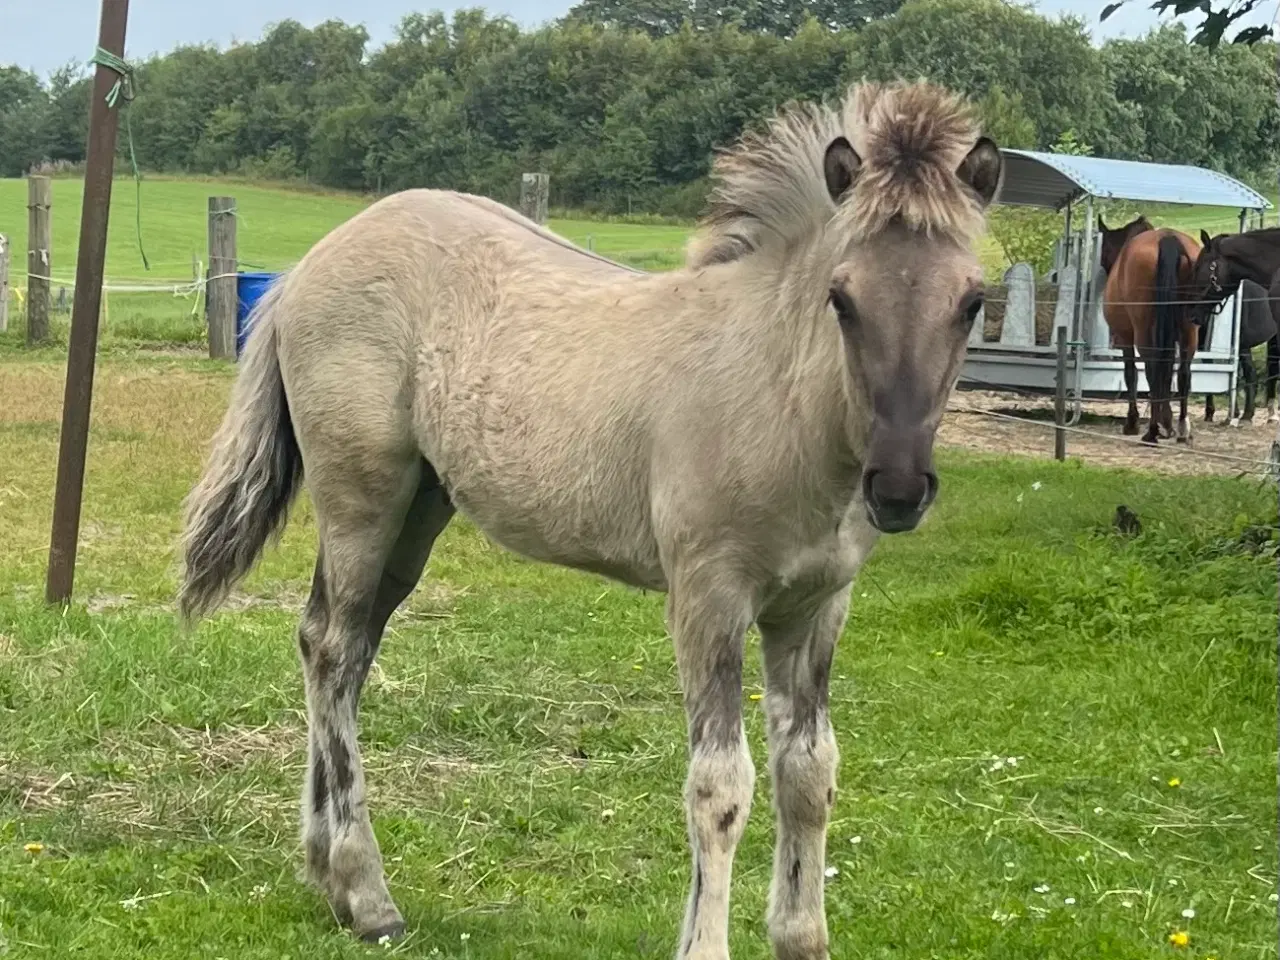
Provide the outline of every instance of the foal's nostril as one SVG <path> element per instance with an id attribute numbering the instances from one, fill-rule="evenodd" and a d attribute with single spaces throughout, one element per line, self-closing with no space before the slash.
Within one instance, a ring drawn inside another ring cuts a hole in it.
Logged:
<path id="1" fill-rule="evenodd" d="M 921 509 L 930 505 L 936 498 L 939 486 L 937 475 L 933 471 L 929 471 L 924 474 L 926 485 L 925 494 L 919 505 Z"/>
<path id="2" fill-rule="evenodd" d="M 879 506 L 879 499 L 876 492 L 875 483 L 875 479 L 880 471 L 872 469 L 864 471 L 862 483 L 864 501 L 873 508 Z"/>

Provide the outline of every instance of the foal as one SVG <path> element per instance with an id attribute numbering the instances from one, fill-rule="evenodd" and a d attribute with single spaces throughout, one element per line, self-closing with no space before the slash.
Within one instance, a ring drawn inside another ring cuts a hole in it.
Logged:
<path id="1" fill-rule="evenodd" d="M 321 537 L 313 584 L 298 633 L 309 711 L 309 762 L 302 809 L 307 871 L 342 921 L 368 940 L 397 936 L 405 927 L 387 887 L 370 819 L 356 733 L 356 703 L 389 616 L 416 586 L 434 541 L 457 509 L 496 542 L 529 557 L 668 592 L 667 614 L 684 694 L 690 759 L 685 795 L 693 874 L 678 953 L 699 960 L 727 959 L 730 868 L 748 817 L 755 773 L 742 727 L 743 638 L 753 621 L 760 629 L 767 686 L 765 707 L 778 829 L 767 925 L 778 958 L 817 960 L 828 956 L 823 894 L 826 828 L 835 793 L 837 750 L 828 712 L 828 678 L 854 575 L 881 534 L 915 529 L 937 495 L 932 444 L 983 297 L 975 242 L 1002 175 L 1001 155 L 960 100 L 934 86 L 853 87 L 838 108 L 792 108 L 716 160 L 717 189 L 682 271 L 646 276 L 588 254 L 490 200 L 421 189 L 384 198 L 326 236 L 261 300 L 234 395 L 203 475 L 188 499 L 181 609 L 188 619 L 214 608 L 282 524 L 305 473 Z"/>

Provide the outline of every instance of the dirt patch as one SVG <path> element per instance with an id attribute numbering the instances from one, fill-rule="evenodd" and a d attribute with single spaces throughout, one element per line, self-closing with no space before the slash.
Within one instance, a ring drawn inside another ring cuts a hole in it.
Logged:
<path id="1" fill-rule="evenodd" d="M 1087 402 L 1083 418 L 1067 436 L 1067 454 L 1093 464 L 1174 474 L 1261 475 L 1274 441 L 1280 440 L 1276 424 L 1267 424 L 1264 411 L 1259 411 L 1253 423 L 1230 428 L 1223 419 L 1211 424 L 1203 421 L 1203 400 L 1191 414 L 1192 442 L 1189 446 L 1166 439 L 1153 448 L 1121 433 L 1127 406 L 1124 402 Z M 1053 400 L 1002 392 L 957 390 L 939 431 L 939 442 L 945 445 L 1011 455 L 1052 458 L 1054 441 Z M 1141 428 L 1145 431 L 1147 410 L 1143 403 Z"/>

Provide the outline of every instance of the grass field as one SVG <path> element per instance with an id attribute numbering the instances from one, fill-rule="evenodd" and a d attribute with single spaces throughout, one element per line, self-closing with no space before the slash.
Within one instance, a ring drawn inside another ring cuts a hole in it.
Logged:
<path id="1" fill-rule="evenodd" d="M 146 293 L 106 292 L 101 336 L 105 349 L 142 342 L 196 344 L 204 342 L 203 305 L 191 287 L 193 258 L 205 259 L 207 199 L 212 195 L 235 195 L 238 207 L 238 248 L 242 270 L 279 270 L 297 261 L 320 237 L 364 207 L 371 198 L 347 194 L 205 180 L 147 178 L 142 189 L 141 242 L 152 267 L 144 270 L 138 239 L 138 194 L 131 180 L 119 179 L 114 185 L 106 269 L 110 284 L 158 286 L 161 290 Z M 668 269 L 681 264 L 688 227 L 644 226 L 576 220 L 552 220 L 549 226 L 569 239 L 641 269 Z M 77 179 L 56 179 L 53 184 L 52 275 L 69 286 L 74 275 L 83 184 Z M 11 236 L 15 291 L 22 286 L 26 265 L 26 183 L 18 179 L 0 179 L 0 232 Z M 1234 229 L 1235 215 L 1225 208 L 1152 206 L 1143 208 L 1155 224 L 1174 226 L 1197 235 L 1201 226 L 1215 233 Z M 999 247 L 988 239 L 983 252 L 993 277 L 1005 266 Z M 53 316 L 55 338 L 64 338 L 69 319 L 70 289 L 66 292 L 67 312 Z M 0 344 L 17 342 L 18 332 L 0 336 Z M 11 310 L 17 318 L 22 310 L 16 294 Z"/>
<path id="2" fill-rule="evenodd" d="M 109 283 L 181 288 L 192 282 L 192 258 L 205 259 L 207 200 L 210 195 L 233 195 L 238 201 L 238 249 L 242 270 L 279 270 L 297 261 L 323 235 L 367 205 L 371 198 L 342 194 L 282 189 L 239 183 L 158 178 L 143 182 L 141 242 L 152 267 L 146 271 L 139 251 L 136 192 L 132 181 L 121 179 L 114 184 L 106 269 Z M 203 307 L 191 290 L 179 297 L 164 288 L 154 293 L 106 293 L 102 335 L 106 348 L 147 341 L 163 343 L 199 343 L 204 342 Z M 553 220 L 550 226 L 565 237 L 642 269 L 666 269 L 680 264 L 687 228 Z M 74 277 L 83 183 L 75 179 L 58 179 L 53 182 L 52 276 L 69 284 Z M 0 178 L 0 232 L 11 236 L 14 289 L 23 286 L 26 267 L 26 182 Z M 53 317 L 55 337 L 64 339 L 70 313 Z M 12 310 L 16 316 L 22 308 L 15 295 Z"/>
<path id="3" fill-rule="evenodd" d="M 1276 581 L 1274 562 L 1241 545 L 1240 532 L 1274 514 L 1274 491 L 1236 480 L 1166 478 L 949 452 L 941 460 L 943 500 L 920 533 L 884 541 L 860 581 L 834 673 L 834 714 L 843 756 L 830 848 L 829 910 L 836 958 L 1155 958 L 1173 955 L 1169 934 L 1189 931 L 1188 957 L 1275 957 Z M 76 603 L 65 615 L 41 604 L 61 373 L 51 361 L 0 366 L 0 819 L 0 942 L 18 957 L 357 957 L 371 952 L 338 934 L 320 900 L 296 882 L 295 796 L 304 760 L 301 688 L 291 636 L 314 556 L 312 516 L 306 506 L 230 608 L 190 636 L 178 633 L 171 610 L 178 508 L 225 402 L 231 373 L 203 362 L 107 358 L 99 378 Z M 424 583 L 394 623 L 361 712 L 375 822 L 400 903 L 415 931 L 401 955 L 479 958 L 669 956 L 688 878 L 679 788 L 684 771 L 683 716 L 659 598 L 510 557 L 460 522 L 441 540 Z M 762 920 L 771 846 L 767 777 L 760 776 L 755 813 L 739 856 L 733 917 L 735 957 L 766 957 Z M 1110 512 L 1121 501 L 1140 512 L 1147 532 L 1133 541 L 1110 532 Z M 758 768 L 765 770 L 759 703 L 745 703 Z M 753 665 L 747 693 L 761 688 Z"/>
<path id="4" fill-rule="evenodd" d="M 832 957 L 872 960 L 1266 960 L 1277 957 L 1277 668 L 1276 489 L 1248 479 L 1161 476 L 951 451 L 940 453 L 941 501 L 919 533 L 883 540 L 859 581 L 833 675 L 833 714 L 843 757 L 828 856 Z M 304 497 L 287 532 L 222 613 L 189 635 L 178 631 L 172 609 L 180 501 L 195 479 L 234 376 L 230 365 L 137 349 L 141 340 L 199 341 L 188 301 L 150 294 L 112 302 L 98 371 L 75 604 L 63 613 L 42 604 L 65 352 L 19 349 L 20 332 L 0 336 L 0 956 L 260 960 L 386 956 L 339 933 L 320 898 L 297 882 L 296 798 L 305 761 L 303 699 L 292 634 L 314 562 L 314 520 Z M 682 801 L 684 718 L 660 597 L 512 557 L 459 521 L 440 540 L 423 583 L 393 622 L 360 713 L 374 820 L 396 898 L 413 931 L 393 955 L 474 959 L 670 957 L 689 879 Z M 203 249 L 205 197 L 222 192 L 239 196 L 242 257 L 273 268 L 286 265 L 364 202 L 359 198 L 152 179 L 145 184 L 143 238 L 156 269 L 189 280 L 191 251 Z M 759 777 L 754 812 L 737 860 L 731 928 L 735 959 L 768 957 L 763 921 L 772 843 L 758 669 L 750 663 L 744 707 Z M 554 228 L 611 256 L 654 269 L 677 262 L 685 230 L 555 221 Z M 108 269 L 113 278 L 142 278 L 133 229 L 133 185 L 117 182 Z M 79 183 L 55 182 L 55 274 L 71 272 Z M 0 230 L 24 236 L 24 186 L 0 180 Z M 1142 516 L 1141 537 L 1116 535 L 1110 517 L 1121 502 Z"/>

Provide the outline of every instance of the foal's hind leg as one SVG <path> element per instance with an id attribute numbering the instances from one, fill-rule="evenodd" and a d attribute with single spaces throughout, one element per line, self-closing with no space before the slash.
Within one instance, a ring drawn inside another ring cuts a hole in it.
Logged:
<path id="1" fill-rule="evenodd" d="M 430 469 L 403 464 L 384 472 L 369 468 L 338 496 L 314 495 L 322 534 L 322 555 L 299 642 L 307 686 L 310 760 L 303 802 L 304 840 L 310 877 L 324 890 L 337 917 L 367 940 L 402 934 L 404 924 L 386 888 L 381 859 L 368 814 L 363 771 L 356 739 L 356 705 L 389 616 L 416 585 L 434 540 L 452 515 L 452 508 Z"/>
<path id="2" fill-rule="evenodd" d="M 693 879 L 677 955 L 692 960 L 728 960 L 728 919 L 731 873 L 735 850 L 744 830 L 751 804 L 755 772 L 744 735 L 741 710 L 743 643 L 753 615 L 744 594 L 709 583 L 701 576 L 695 582 L 672 580 L 668 611 L 687 713 L 690 760 L 685 792 L 688 831 L 693 855 Z"/>
<path id="3" fill-rule="evenodd" d="M 832 656 L 847 613 L 847 590 L 828 600 L 815 615 L 779 623 L 759 622 L 767 683 L 766 712 L 777 829 L 768 914 L 769 934 L 778 960 L 826 960 L 828 945 L 824 898 L 826 836 L 829 813 L 834 800 L 838 751 L 828 712 L 828 685 Z"/>

